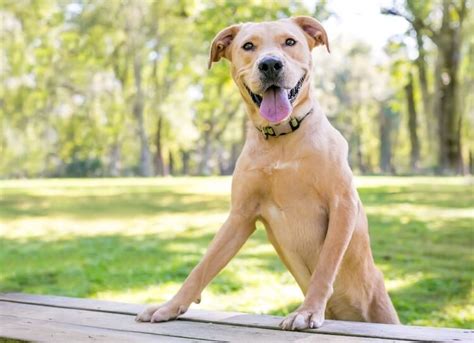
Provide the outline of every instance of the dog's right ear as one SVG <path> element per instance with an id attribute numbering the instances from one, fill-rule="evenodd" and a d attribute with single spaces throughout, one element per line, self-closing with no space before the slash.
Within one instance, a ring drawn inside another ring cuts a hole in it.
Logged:
<path id="1" fill-rule="evenodd" d="M 309 39 L 308 40 L 310 50 L 319 45 L 325 45 L 328 52 L 330 52 L 328 37 L 326 32 L 324 28 L 319 21 L 311 17 L 307 16 L 299 16 L 291 18 L 303 31 Z"/>
<path id="2" fill-rule="evenodd" d="M 223 57 L 224 57 L 230 60 L 230 55 L 228 52 L 232 42 L 235 37 L 240 29 L 240 25 L 233 25 L 226 28 L 219 32 L 213 40 L 211 46 L 209 58 L 208 67 L 210 69 L 213 62 L 217 62 Z"/>

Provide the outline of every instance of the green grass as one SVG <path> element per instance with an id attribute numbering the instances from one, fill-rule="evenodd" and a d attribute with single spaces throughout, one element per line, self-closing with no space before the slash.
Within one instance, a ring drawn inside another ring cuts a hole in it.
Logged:
<path id="1" fill-rule="evenodd" d="M 0 290 L 94 298 L 133 302 L 163 302 L 173 295 L 194 265 L 199 261 L 212 237 L 225 218 L 229 207 L 230 177 L 205 178 L 119 179 L 0 181 Z M 474 226 L 473 186 L 467 178 L 408 178 L 362 177 L 357 179 L 360 194 L 369 217 L 372 245 L 376 263 L 384 272 L 387 286 L 403 323 L 407 324 L 472 328 L 474 324 L 473 260 Z M 284 315 L 298 306 L 302 296 L 293 279 L 279 261 L 271 246 L 267 242 L 263 227 L 259 228 L 240 253 L 212 283 L 203 294 L 202 308 Z"/>

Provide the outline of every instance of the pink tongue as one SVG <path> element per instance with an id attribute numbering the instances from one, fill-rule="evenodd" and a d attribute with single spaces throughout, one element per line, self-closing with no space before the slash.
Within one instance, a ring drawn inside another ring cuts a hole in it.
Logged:
<path id="1" fill-rule="evenodd" d="M 272 87 L 263 94 L 263 98 L 260 107 L 260 113 L 264 118 L 273 123 L 277 123 L 283 120 L 290 114 L 291 110 L 291 105 L 288 99 L 287 92 L 283 88 L 277 87 Z"/>

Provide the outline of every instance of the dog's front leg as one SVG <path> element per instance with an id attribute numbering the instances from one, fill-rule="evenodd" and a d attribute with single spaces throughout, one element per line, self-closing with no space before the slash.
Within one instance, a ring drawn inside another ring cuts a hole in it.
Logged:
<path id="1" fill-rule="evenodd" d="M 286 330 L 295 330 L 320 327 L 324 321 L 324 315 L 327 302 L 331 296 L 333 291 L 333 284 L 337 275 L 338 270 L 353 233 L 359 208 L 359 199 L 357 193 L 353 187 L 348 185 L 348 191 L 333 197 L 330 202 L 329 209 L 329 221 L 327 234 L 315 269 L 312 274 L 306 295 L 304 301 L 300 307 L 281 322 L 280 327 Z"/>
<path id="2" fill-rule="evenodd" d="M 226 221 L 214 238 L 202 260 L 192 271 L 176 295 L 169 301 L 161 305 L 150 306 L 143 312 L 136 317 L 136 320 L 146 322 L 157 322 L 166 321 L 177 317 L 185 312 L 193 301 L 199 301 L 201 293 L 206 286 L 232 258 L 238 251 L 255 229 L 255 221 L 249 219 L 237 213 L 231 213 Z"/>

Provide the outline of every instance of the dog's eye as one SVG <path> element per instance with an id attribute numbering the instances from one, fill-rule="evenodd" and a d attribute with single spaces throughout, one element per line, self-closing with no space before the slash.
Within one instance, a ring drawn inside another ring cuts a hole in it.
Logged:
<path id="1" fill-rule="evenodd" d="M 248 51 L 253 50 L 254 46 L 254 44 L 250 42 L 245 43 L 242 47 L 244 50 Z"/>
<path id="2" fill-rule="evenodd" d="M 296 41 L 294 39 L 290 38 L 288 38 L 285 42 L 286 45 L 288 46 L 292 46 L 296 44 Z"/>

